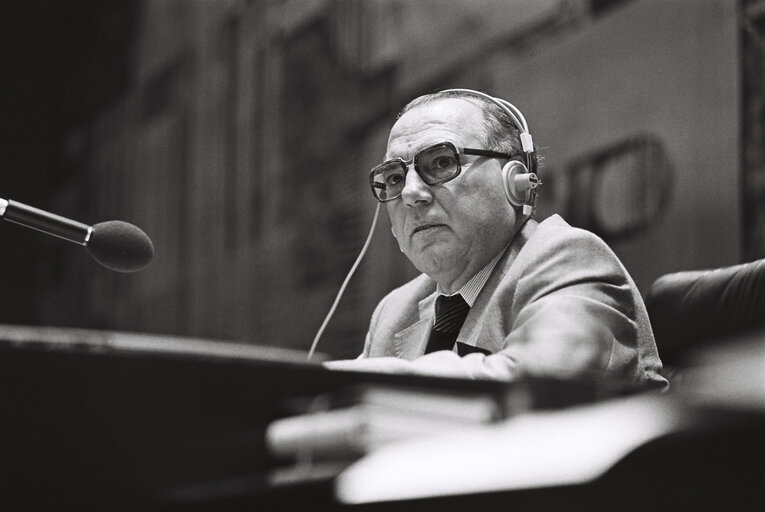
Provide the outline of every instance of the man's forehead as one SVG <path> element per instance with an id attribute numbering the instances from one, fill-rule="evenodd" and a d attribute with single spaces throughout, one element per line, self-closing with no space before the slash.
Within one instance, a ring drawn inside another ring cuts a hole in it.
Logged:
<path id="1" fill-rule="evenodd" d="M 451 142 L 458 146 L 475 146 L 480 140 L 479 132 L 482 127 L 483 119 L 483 112 L 480 106 L 469 99 L 457 98 L 446 98 L 433 101 L 413 108 L 401 116 L 393 126 L 389 135 L 386 158 L 402 157 L 407 158 L 418 151 L 434 144 L 446 141 Z"/>

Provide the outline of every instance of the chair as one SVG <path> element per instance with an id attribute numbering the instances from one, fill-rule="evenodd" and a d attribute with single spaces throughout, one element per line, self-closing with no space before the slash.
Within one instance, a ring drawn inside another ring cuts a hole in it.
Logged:
<path id="1" fill-rule="evenodd" d="M 765 258 L 751 262 L 708 270 L 684 271 L 662 275 L 655 281 L 646 297 L 646 304 L 661 358 L 666 368 L 683 366 L 688 363 L 687 355 L 718 340 L 723 340 L 765 327 Z"/>

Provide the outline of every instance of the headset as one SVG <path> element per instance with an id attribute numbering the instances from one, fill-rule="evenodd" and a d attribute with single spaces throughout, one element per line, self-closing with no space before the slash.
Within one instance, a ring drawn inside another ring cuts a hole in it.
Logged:
<path id="1" fill-rule="evenodd" d="M 483 99 L 498 106 L 512 121 L 520 133 L 520 140 L 526 163 L 512 158 L 501 170 L 504 193 L 509 203 L 516 209 L 520 208 L 522 215 L 527 219 L 533 214 L 537 193 L 537 188 L 541 183 L 537 178 L 532 136 L 529 132 L 528 125 L 521 111 L 508 101 L 471 89 L 447 89 L 440 92 L 449 92 L 460 93 Z M 315 336 L 308 353 L 308 360 L 312 358 L 319 341 L 341 298 L 352 276 L 359 265 L 369 246 L 377 223 L 381 204 L 378 201 L 371 227 L 363 247 L 342 284 L 338 293 L 329 311 Z M 520 229 L 521 221 L 516 229 Z"/>
<path id="2" fill-rule="evenodd" d="M 509 161 L 503 168 L 501 172 L 504 191 L 507 200 L 513 207 L 521 209 L 522 215 L 528 217 L 532 215 L 535 207 L 538 186 L 541 184 L 536 173 L 536 161 L 533 157 L 534 151 L 533 141 L 525 118 L 520 110 L 508 101 L 471 89 L 456 88 L 440 91 L 444 93 L 460 93 L 482 99 L 496 105 L 508 116 L 519 131 L 522 150 L 525 155 L 525 163 L 514 159 Z"/>

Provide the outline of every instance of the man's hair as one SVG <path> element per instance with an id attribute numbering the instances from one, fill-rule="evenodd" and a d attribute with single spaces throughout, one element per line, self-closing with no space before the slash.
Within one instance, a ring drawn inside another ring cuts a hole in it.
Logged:
<path id="1" fill-rule="evenodd" d="M 484 149 L 515 154 L 522 154 L 522 147 L 520 141 L 520 130 L 504 110 L 495 103 L 479 96 L 464 92 L 456 91 L 441 91 L 420 96 L 409 102 L 400 112 L 397 118 L 399 118 L 407 112 L 415 108 L 444 99 L 459 98 L 471 100 L 478 103 L 483 109 L 483 126 L 477 128 L 479 136 L 487 147 L 477 149 Z M 531 154 L 533 168 L 537 167 L 537 157 L 535 152 Z"/>

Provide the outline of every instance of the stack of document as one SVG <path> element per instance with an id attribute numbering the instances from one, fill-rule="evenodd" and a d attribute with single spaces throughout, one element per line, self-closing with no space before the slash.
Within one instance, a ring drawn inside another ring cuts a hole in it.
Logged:
<path id="1" fill-rule="evenodd" d="M 415 389 L 375 384 L 365 384 L 344 392 L 320 397 L 312 401 L 304 413 L 276 420 L 269 425 L 266 434 L 266 444 L 271 454 L 278 459 L 294 462 L 299 469 L 311 464 L 314 477 L 317 463 L 335 462 L 348 464 L 364 455 L 393 442 L 446 432 L 467 426 L 488 424 L 502 418 L 507 408 L 495 398 L 486 394 Z"/>

